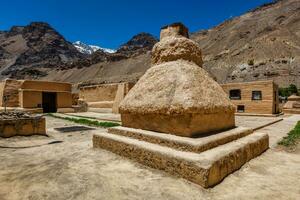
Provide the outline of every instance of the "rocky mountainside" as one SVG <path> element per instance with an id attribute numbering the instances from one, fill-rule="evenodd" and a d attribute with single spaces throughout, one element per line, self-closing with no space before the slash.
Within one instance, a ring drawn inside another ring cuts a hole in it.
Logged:
<path id="1" fill-rule="evenodd" d="M 212 29 L 199 31 L 191 34 L 191 39 L 199 43 L 203 51 L 204 68 L 214 76 L 219 83 L 273 79 L 281 86 L 286 86 L 293 83 L 300 87 L 300 0 L 280 0 L 273 3 L 263 5 L 238 17 L 228 20 Z M 150 52 L 157 39 L 148 33 L 140 33 L 123 45 L 114 53 L 108 53 L 100 49 L 89 55 L 80 53 L 72 44 L 66 41 L 54 30 L 44 23 L 33 23 L 25 27 L 14 27 L 9 31 L 0 33 L 0 68 L 1 78 L 9 77 L 20 78 L 36 78 L 46 80 L 68 81 L 74 83 L 83 82 L 87 84 L 110 82 L 135 81 L 150 67 Z"/>
<path id="2" fill-rule="evenodd" d="M 157 42 L 156 38 L 149 34 L 143 33 L 136 35 L 126 43 L 120 46 L 118 51 L 85 44 L 78 41 L 73 44 L 65 40 L 63 36 L 53 29 L 49 24 L 40 22 L 34 22 L 26 26 L 14 26 L 8 31 L 0 31 L 0 79 L 8 78 L 25 79 L 43 79 L 52 80 L 50 75 L 52 71 L 60 75 L 69 70 L 85 68 L 97 63 L 108 63 L 123 60 L 143 54 L 152 49 L 153 45 Z M 76 80 L 71 81 L 76 83 Z"/>
<path id="3" fill-rule="evenodd" d="M 158 41 L 155 37 L 148 33 L 141 33 L 134 36 L 126 43 L 120 46 L 120 48 L 116 52 L 125 55 L 129 56 L 127 57 L 139 55 L 147 52 L 152 50 L 152 48 Z"/>
<path id="4" fill-rule="evenodd" d="M 286 86 L 292 83 L 300 87 L 300 0 L 283 0 L 263 5 L 238 17 L 229 20 L 211 29 L 197 32 L 191 34 L 191 39 L 199 43 L 203 51 L 204 68 L 212 74 L 216 78 L 219 83 L 248 81 L 272 79 L 281 86 Z M 103 62 L 95 63 L 88 68 L 85 68 L 80 72 L 83 76 L 78 77 L 77 72 L 69 69 L 67 75 L 62 76 L 53 73 L 46 78 L 58 80 L 65 80 L 73 82 L 99 83 L 108 82 L 133 81 L 137 80 L 150 66 L 150 55 L 148 50 L 148 53 L 143 53 L 134 58 L 123 59 L 115 62 Z"/>
<path id="5" fill-rule="evenodd" d="M 4 31 L 0 32 L 0 68 L 1 78 L 7 77 L 18 78 L 39 78 L 47 75 L 47 70 L 52 70 L 68 68 L 70 64 L 86 57 L 78 51 L 72 44 L 67 41 L 47 23 L 35 22 L 25 26 L 14 26 L 8 31 Z"/>
<path id="6" fill-rule="evenodd" d="M 199 43 L 203 50 L 205 68 L 213 74 L 220 83 L 272 79 L 276 81 L 279 85 L 284 86 L 293 83 L 300 86 L 300 0 L 281 0 L 270 4 L 266 4 L 247 13 L 239 17 L 234 18 L 223 23 L 209 30 L 200 31 L 192 34 L 191 38 Z"/>

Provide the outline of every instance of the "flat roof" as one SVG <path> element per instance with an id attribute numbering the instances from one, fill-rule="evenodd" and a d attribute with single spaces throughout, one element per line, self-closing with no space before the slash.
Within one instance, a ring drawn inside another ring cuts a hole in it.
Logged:
<path id="1" fill-rule="evenodd" d="M 224 85 L 239 85 L 250 84 L 265 83 L 274 83 L 274 81 L 272 80 L 258 80 L 260 81 L 255 81 L 241 82 L 232 82 L 228 83 L 220 84 L 221 86 Z"/>

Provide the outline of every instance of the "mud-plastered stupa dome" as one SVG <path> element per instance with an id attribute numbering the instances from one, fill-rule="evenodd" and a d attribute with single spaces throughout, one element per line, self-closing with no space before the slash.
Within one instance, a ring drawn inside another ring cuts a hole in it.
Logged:
<path id="1" fill-rule="evenodd" d="M 235 127 L 235 123 L 234 116 L 235 108 L 219 84 L 213 80 L 207 72 L 202 67 L 201 51 L 199 46 L 188 38 L 188 31 L 186 27 L 180 23 L 176 23 L 162 28 L 160 42 L 153 47 L 152 54 L 152 61 L 153 65 L 140 79 L 121 103 L 120 108 L 121 117 L 123 126 L 128 127 L 167 133 L 189 137 L 215 131 L 219 131 Z"/>

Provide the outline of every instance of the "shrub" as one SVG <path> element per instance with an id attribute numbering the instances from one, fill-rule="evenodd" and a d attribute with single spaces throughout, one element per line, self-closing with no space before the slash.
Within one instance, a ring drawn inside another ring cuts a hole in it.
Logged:
<path id="1" fill-rule="evenodd" d="M 283 88 L 279 88 L 279 96 L 286 97 L 288 97 L 292 95 L 293 94 L 294 94 L 298 95 L 299 93 L 296 85 L 292 84 L 290 84 L 289 87 Z"/>
<path id="2" fill-rule="evenodd" d="M 254 63 L 254 59 L 250 59 L 252 60 L 248 60 L 248 65 L 252 65 L 253 67 Z"/>
<path id="3" fill-rule="evenodd" d="M 295 145 L 297 141 L 300 137 L 300 121 L 298 121 L 298 122 L 294 128 L 294 129 L 289 132 L 287 136 L 286 136 L 279 142 L 277 143 L 280 145 L 288 146 Z"/>

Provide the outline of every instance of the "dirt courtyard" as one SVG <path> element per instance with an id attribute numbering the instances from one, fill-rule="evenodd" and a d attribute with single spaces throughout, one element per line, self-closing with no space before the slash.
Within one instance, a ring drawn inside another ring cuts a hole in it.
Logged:
<path id="1" fill-rule="evenodd" d="M 54 128 L 77 125 L 67 121 L 50 117 L 47 117 L 47 132 L 50 137 L 35 136 L 24 138 L 20 137 L 9 139 L 0 139 L 0 200 L 42 200 L 46 199 L 57 200 L 75 199 L 82 200 L 99 199 L 103 200 L 124 199 L 183 199 L 187 200 L 194 199 L 293 199 L 300 199 L 300 151 L 288 152 L 277 147 L 276 143 L 281 138 L 300 120 L 300 115 L 295 115 L 288 117 L 284 117 L 282 121 L 258 130 L 268 133 L 270 137 L 270 149 L 258 157 L 245 164 L 242 168 L 224 179 L 221 183 L 210 189 L 205 189 L 184 179 L 175 177 L 161 171 L 147 167 L 107 151 L 92 148 L 92 134 L 106 129 L 97 128 L 90 130 L 71 132 L 57 132 Z M 236 122 L 243 124 L 259 122 L 267 118 L 239 117 Z"/>

